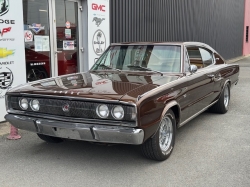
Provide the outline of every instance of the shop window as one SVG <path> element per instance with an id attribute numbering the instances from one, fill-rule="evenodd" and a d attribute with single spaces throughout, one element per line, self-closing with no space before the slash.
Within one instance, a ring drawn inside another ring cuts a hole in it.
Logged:
<path id="1" fill-rule="evenodd" d="M 55 9 L 56 31 L 56 41 L 57 51 L 60 53 L 57 53 L 58 67 L 58 75 L 61 75 L 75 73 L 78 71 L 77 63 L 78 55 L 78 20 L 78 6 L 77 2 L 75 2 L 68 0 L 55 0 L 56 5 Z"/>
<path id="2" fill-rule="evenodd" d="M 24 38 L 25 46 L 26 68 L 26 73 L 28 82 L 50 77 L 50 39 L 48 9 L 48 0 L 23 0 L 23 6 L 24 28 Z"/>

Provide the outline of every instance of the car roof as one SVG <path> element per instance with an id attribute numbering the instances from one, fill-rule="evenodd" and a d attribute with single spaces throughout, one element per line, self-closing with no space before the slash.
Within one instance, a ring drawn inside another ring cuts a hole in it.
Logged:
<path id="1" fill-rule="evenodd" d="M 191 41 L 187 42 L 127 42 L 115 43 L 111 43 L 111 45 L 203 45 L 201 44 L 205 45 L 206 45 L 206 44 L 199 42 L 194 42 Z"/>
<path id="2" fill-rule="evenodd" d="M 111 43 L 111 46 L 122 45 L 129 45 L 127 46 L 132 45 L 173 45 L 190 46 L 199 46 L 203 47 L 202 46 L 207 48 L 211 50 L 212 51 L 216 51 L 208 45 L 204 43 L 200 42 L 188 41 L 186 42 L 129 42 L 115 43 Z"/>

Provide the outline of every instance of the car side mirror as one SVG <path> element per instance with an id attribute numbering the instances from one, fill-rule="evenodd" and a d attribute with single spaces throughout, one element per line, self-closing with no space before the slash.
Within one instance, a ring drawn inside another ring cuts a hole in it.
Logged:
<path id="1" fill-rule="evenodd" d="M 190 65 L 189 70 L 191 73 L 195 73 L 198 69 L 196 65 Z"/>

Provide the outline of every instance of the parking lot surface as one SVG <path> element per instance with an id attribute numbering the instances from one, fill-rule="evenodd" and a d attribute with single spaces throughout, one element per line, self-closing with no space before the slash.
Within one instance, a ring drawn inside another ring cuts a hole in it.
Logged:
<path id="1" fill-rule="evenodd" d="M 250 186 L 250 120 L 249 116 L 250 112 L 250 57 L 236 62 L 241 65 L 240 72 L 240 79 L 238 85 L 233 88 L 231 94 L 231 100 L 229 112 L 223 115 L 209 113 L 205 112 L 181 128 L 177 130 L 176 142 L 174 150 L 170 158 L 164 162 L 160 162 L 149 160 L 140 155 L 139 146 L 124 145 L 104 146 L 78 141 L 68 141 L 58 144 L 48 144 L 39 139 L 36 134 L 24 131 L 20 131 L 22 139 L 14 141 L 7 140 L 6 135 L 0 136 L 0 187 L 31 186 L 61 186 L 85 186 L 141 186 L 145 187 L 150 186 L 183 186 L 192 187 L 221 186 L 232 187 L 239 186 L 246 187 Z"/>

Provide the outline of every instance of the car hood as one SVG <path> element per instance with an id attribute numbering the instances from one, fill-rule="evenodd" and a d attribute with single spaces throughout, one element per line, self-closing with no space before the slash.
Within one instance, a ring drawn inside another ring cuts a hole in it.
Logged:
<path id="1" fill-rule="evenodd" d="M 87 72 L 83 73 L 79 73 L 61 76 L 28 83 L 14 88 L 8 91 L 9 93 L 32 94 L 59 96 L 77 97 L 86 98 L 110 100 L 122 100 L 122 97 L 125 95 L 130 97 L 133 102 L 138 96 L 155 88 L 159 86 L 170 82 L 177 79 L 182 75 L 165 75 L 161 76 L 157 74 L 152 75 L 144 74 L 133 74 L 125 73 L 127 74 L 119 73 L 92 73 Z"/>

